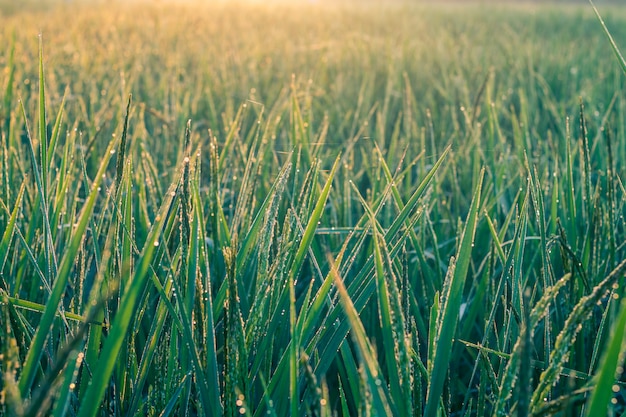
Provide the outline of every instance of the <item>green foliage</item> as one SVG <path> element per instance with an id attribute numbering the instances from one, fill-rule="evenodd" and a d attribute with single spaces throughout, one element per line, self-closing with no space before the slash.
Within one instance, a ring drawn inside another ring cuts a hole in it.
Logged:
<path id="1" fill-rule="evenodd" d="M 0 366 L 2 370 L 0 414 L 13 416 L 302 415 L 494 416 L 511 415 L 620 415 L 626 411 L 626 382 L 622 373 L 624 355 L 626 226 L 625 222 L 626 86 L 619 45 L 625 35 L 626 12 L 618 7 L 605 10 L 570 6 L 449 6 L 378 2 L 342 3 L 322 2 L 308 4 L 150 4 L 138 2 L 60 6 L 48 2 L 10 9 L 0 28 L 1 101 L 0 106 Z"/>

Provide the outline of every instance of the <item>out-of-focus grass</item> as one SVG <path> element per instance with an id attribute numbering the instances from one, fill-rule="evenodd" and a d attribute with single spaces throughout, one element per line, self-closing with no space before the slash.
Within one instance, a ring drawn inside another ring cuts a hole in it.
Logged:
<path id="1" fill-rule="evenodd" d="M 622 359 L 624 257 L 625 76 L 613 53 L 624 45 L 626 12 L 618 7 L 600 9 L 616 46 L 612 47 L 591 8 L 567 6 L 500 6 L 318 3 L 312 4 L 67 4 L 12 11 L 0 27 L 1 106 L 0 257 L 2 412 L 8 415 L 384 415 L 591 414 L 608 407 L 620 414 L 625 406 L 622 376 L 611 371 Z"/>

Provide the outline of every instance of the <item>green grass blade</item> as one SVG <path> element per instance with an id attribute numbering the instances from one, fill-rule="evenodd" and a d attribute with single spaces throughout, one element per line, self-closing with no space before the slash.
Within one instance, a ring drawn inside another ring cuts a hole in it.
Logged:
<path id="1" fill-rule="evenodd" d="M 209 404 L 213 404 L 218 411 L 222 409 L 220 397 L 219 370 L 217 358 L 215 335 L 215 327 L 212 303 L 211 278 L 208 256 L 209 251 L 206 244 L 205 227 L 203 223 L 204 216 L 202 209 L 202 202 L 197 182 L 194 182 L 192 189 L 192 199 L 194 207 L 194 224 L 198 224 L 198 237 L 199 241 L 194 243 L 200 246 L 202 274 L 204 278 L 204 288 L 203 301 L 206 314 L 204 322 L 204 355 L 206 363 L 205 370 L 210 391 L 210 397 Z"/>
<path id="2" fill-rule="evenodd" d="M 129 415 L 134 415 L 138 412 L 139 404 L 141 400 L 143 388 L 148 375 L 149 368 L 152 362 L 158 346 L 158 342 L 161 336 L 167 316 L 167 308 L 164 301 L 160 300 L 155 313 L 155 317 L 153 321 L 149 332 L 147 336 L 147 342 L 142 352 L 138 370 L 133 382 L 134 391 L 130 401 L 127 411 Z M 172 284 L 172 280 L 168 280 L 164 291 L 167 295 L 171 292 Z"/>
<path id="3" fill-rule="evenodd" d="M 290 415 L 299 415 L 299 406 L 298 373 L 299 369 L 298 365 L 299 361 L 299 352 L 298 352 L 300 341 L 296 330 L 297 314 L 295 287 L 295 282 L 293 276 L 290 275 L 287 283 L 289 290 L 289 321 L 290 337 L 291 339 L 289 347 L 289 363 L 290 367 L 289 378 Z"/>
<path id="4" fill-rule="evenodd" d="M 287 162 L 280 171 L 268 192 L 266 197 L 261 205 L 250 226 L 247 235 L 242 239 L 240 248 L 237 254 L 237 268 L 239 269 L 243 267 L 243 263 L 249 256 L 253 248 L 267 212 L 275 203 L 276 205 L 283 190 L 291 169 L 291 163 Z"/>
<path id="5" fill-rule="evenodd" d="M 0 242 L 0 271 L 3 270 L 10 252 L 10 246 L 16 227 L 16 220 L 21 207 L 26 185 L 25 183 L 22 183 L 16 199 L 15 204 L 4 232 L 2 236 L 2 240 Z"/>
<path id="6" fill-rule="evenodd" d="M 295 327 L 297 319 L 296 315 L 294 282 L 297 274 L 300 269 L 311 244 L 326 204 L 331 189 L 332 183 L 340 161 L 340 157 L 337 157 L 330 172 L 320 195 L 316 203 L 308 223 L 304 231 L 303 235 L 288 273 L 288 280 L 290 300 L 290 323 L 292 338 L 290 345 L 290 397 L 291 411 L 292 415 L 298 414 L 298 389 L 297 385 L 298 353 L 298 338 L 295 331 Z"/>
<path id="7" fill-rule="evenodd" d="M 594 379 L 593 388 L 585 412 L 585 416 L 589 417 L 609 415 L 609 405 L 615 384 L 616 378 L 621 377 L 616 371 L 623 361 L 626 350 L 626 298 L 623 298 L 621 303 L 618 317 L 614 324 L 611 336 L 600 364 L 599 369 Z"/>
<path id="8" fill-rule="evenodd" d="M 406 225 L 406 221 L 414 211 L 419 202 L 449 153 L 449 145 L 430 169 L 407 201 L 404 207 L 394 219 L 391 225 L 385 234 L 385 242 L 389 245 L 397 240 L 399 231 Z M 315 371 L 324 374 L 332 362 L 329 357 L 334 357 L 335 353 L 343 341 L 350 327 L 342 324 L 338 326 L 328 326 L 337 320 L 341 314 L 337 306 L 333 306 L 326 318 L 327 327 L 331 329 L 328 338 L 329 342 L 325 344 L 321 354 L 322 360 Z M 352 298 L 357 311 L 361 311 L 376 289 L 372 284 L 372 278 L 374 274 L 374 260 L 370 258 L 365 263 L 348 287 L 348 291 Z M 401 244 L 395 244 L 389 252 L 392 257 L 396 256 L 399 252 Z M 418 210 L 413 219 L 415 222 L 420 217 L 422 212 Z M 407 228 L 406 234 L 411 232 L 412 226 Z M 382 198 L 377 204 L 382 204 Z M 400 237 L 400 242 L 406 239 Z"/>
<path id="9" fill-rule="evenodd" d="M 50 139 L 48 146 L 47 153 L 47 158 L 44 167 L 47 172 L 51 172 L 52 167 L 52 163 L 58 140 L 60 132 L 63 119 L 65 103 L 67 98 L 68 90 L 66 89 L 60 103 L 59 108 L 51 134 Z"/>
<path id="10" fill-rule="evenodd" d="M 45 271 L 49 281 L 56 274 L 57 264 L 49 216 L 49 210 L 50 206 L 49 201 L 49 174 L 49 159 L 48 154 L 50 147 L 47 129 L 47 125 L 45 93 L 45 85 L 43 55 L 43 37 L 40 33 L 39 38 L 39 136 L 40 158 L 39 164 L 42 188 L 41 191 L 41 207 L 43 216 L 44 226 L 45 252 L 46 267 Z"/>
<path id="11" fill-rule="evenodd" d="M 80 352 L 74 351 L 69 356 L 65 370 L 63 372 L 63 381 L 56 399 L 53 414 L 54 417 L 62 417 L 67 415 L 70 403 L 72 392 L 72 386 L 75 382 L 78 374 L 78 368 L 82 362 L 82 357 L 79 359 Z"/>
<path id="12" fill-rule="evenodd" d="M 111 141 L 103 156 L 87 199 L 78 218 L 75 228 L 60 264 L 51 294 L 47 301 L 46 306 L 28 351 L 19 382 L 19 388 L 24 398 L 27 394 L 33 382 L 38 367 L 38 363 L 41 357 L 62 297 L 65 292 L 68 280 L 87 227 L 91 219 L 97 197 L 100 193 L 100 187 L 111 156 L 111 151 L 115 145 L 115 141 Z"/>
<path id="13" fill-rule="evenodd" d="M 340 162 L 340 157 L 337 157 L 329 174 L 324 186 L 312 212 L 295 255 L 293 262 L 289 270 L 288 276 L 292 279 L 295 279 L 296 275 L 300 269 L 310 246 L 319 222 L 323 213 L 332 186 L 332 182 Z"/>
<path id="14" fill-rule="evenodd" d="M 122 134 L 117 154 L 116 161 L 115 191 L 118 195 L 120 191 L 120 185 L 124 175 L 124 167 L 126 163 L 127 138 L 128 126 L 129 119 L 130 113 L 130 109 L 132 101 L 132 95 L 130 95 L 128 99 L 124 121 Z"/>
<path id="15" fill-rule="evenodd" d="M 427 354 L 427 372 L 429 376 L 432 375 L 433 365 L 435 356 L 436 348 L 436 341 L 438 329 L 438 325 L 437 320 L 440 314 L 440 307 L 439 303 L 441 298 L 439 292 L 436 292 L 430 311 L 428 333 L 428 341 L 427 348 L 428 346 Z"/>
<path id="16" fill-rule="evenodd" d="M 452 272 L 448 278 L 447 292 L 442 294 L 441 314 L 438 321 L 439 328 L 435 346 L 435 353 L 432 372 L 428 387 L 427 399 L 424 412 L 424 417 L 437 417 L 441 397 L 448 368 L 450 364 L 450 357 L 460 309 L 465 281 L 468 273 L 480 206 L 482 185 L 484 173 L 484 169 L 480 175 L 472 200 L 466 223 L 462 234 L 457 252 L 456 260 L 451 261 Z"/>
<path id="17" fill-rule="evenodd" d="M 359 197 L 364 208 L 370 219 L 373 238 L 376 284 L 380 325 L 383 335 L 382 340 L 388 371 L 388 381 L 390 385 L 390 392 L 397 410 L 398 415 L 407 416 L 411 409 L 410 396 L 402 387 L 409 387 L 408 381 L 401 372 L 401 368 L 409 365 L 399 357 L 408 350 L 404 343 L 405 339 L 403 318 L 401 312 L 392 308 L 391 296 L 398 298 L 397 291 L 392 291 L 395 279 L 391 268 L 385 269 L 385 263 L 383 259 L 383 250 L 385 254 L 385 259 L 390 258 L 383 243 L 384 239 L 379 230 L 379 225 L 372 210 L 355 188 L 355 193 Z"/>
<path id="18" fill-rule="evenodd" d="M 78 413 L 78 417 L 94 417 L 97 413 L 104 393 L 109 383 L 109 379 L 117 362 L 117 356 L 126 338 L 128 329 L 140 295 L 148 281 L 150 267 L 157 248 L 160 244 L 159 239 L 165 222 L 169 219 L 167 215 L 173 200 L 171 191 L 161 207 L 157 221 L 153 225 L 141 253 L 131 280 L 123 295 L 119 308 L 111 324 L 108 336 L 105 341 L 100 354 L 100 358 L 96 365 L 89 385 Z"/>
<path id="19" fill-rule="evenodd" d="M 361 357 L 362 363 L 365 369 L 366 381 L 373 398 L 374 413 L 380 415 L 392 415 L 388 393 L 386 389 L 380 380 L 380 374 L 373 350 L 367 337 L 364 326 L 343 282 L 335 267 L 331 263 L 331 270 L 339 296 L 339 300 L 345 312 L 350 325 L 352 335 Z"/>
<path id="20" fill-rule="evenodd" d="M 181 394 L 185 388 L 188 389 L 191 382 L 191 374 L 187 373 L 180 382 L 176 390 L 169 400 L 166 406 L 159 415 L 159 417 L 167 417 L 171 415 L 178 401 Z"/>
<path id="21" fill-rule="evenodd" d="M 13 297 L 7 296 L 8 302 L 13 306 L 24 310 L 33 311 L 41 313 L 45 312 L 46 306 L 39 303 L 34 302 Z M 65 311 L 61 314 L 57 314 L 57 317 L 61 316 L 61 315 L 67 319 L 74 321 L 81 322 L 86 319 L 81 315 Z M 102 325 L 102 322 L 95 321 L 91 323 L 101 325 Z"/>
<path id="22" fill-rule="evenodd" d="M 43 60 L 43 39 L 41 33 L 39 36 L 39 129 L 40 163 L 43 187 L 43 198 L 47 205 L 48 189 L 48 173 L 47 169 L 48 153 L 48 141 L 46 115 L 45 92 L 44 67 Z"/>
<path id="23" fill-rule="evenodd" d="M 611 34 L 605 24 L 600 14 L 592 0 L 589 0 L 590 3 L 610 43 L 614 53 L 623 71 L 626 75 L 626 61 L 622 55 L 613 38 Z"/>

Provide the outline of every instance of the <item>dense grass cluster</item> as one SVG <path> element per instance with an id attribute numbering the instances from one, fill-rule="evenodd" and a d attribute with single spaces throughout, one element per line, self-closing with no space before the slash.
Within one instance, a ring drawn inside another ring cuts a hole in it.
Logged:
<path id="1" fill-rule="evenodd" d="M 591 7 L 418 5 L 369 3 L 342 5 L 322 4 L 269 4 L 61 6 L 26 12 L 13 10 L 0 27 L 0 124 L 0 364 L 2 368 L 0 414 L 13 416 L 178 415 L 442 416 L 617 415 L 626 412 L 626 383 L 621 374 L 625 350 L 626 190 L 626 77 Z M 626 9 L 601 10 L 618 45 L 626 40 Z"/>

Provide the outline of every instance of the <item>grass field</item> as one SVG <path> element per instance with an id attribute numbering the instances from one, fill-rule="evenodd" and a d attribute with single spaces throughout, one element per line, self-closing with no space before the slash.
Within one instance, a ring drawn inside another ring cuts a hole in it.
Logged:
<path id="1" fill-rule="evenodd" d="M 13 416 L 385 416 L 617 416 L 626 413 L 626 378 L 621 376 L 626 352 L 626 187 L 626 73 L 591 5 L 350 3 L 316 2 L 290 3 L 86 3 L 0 3 L 0 95 L 0 364 L 2 368 L 0 415 Z M 626 8 L 599 3 L 599 9 L 619 49 L 626 50 Z"/>

